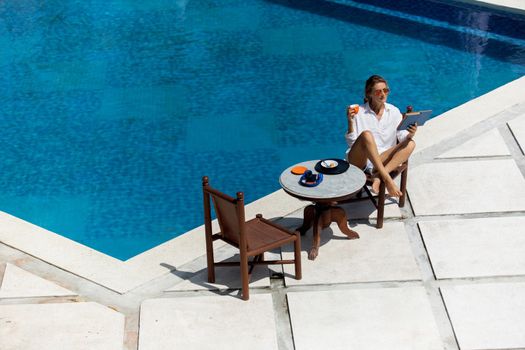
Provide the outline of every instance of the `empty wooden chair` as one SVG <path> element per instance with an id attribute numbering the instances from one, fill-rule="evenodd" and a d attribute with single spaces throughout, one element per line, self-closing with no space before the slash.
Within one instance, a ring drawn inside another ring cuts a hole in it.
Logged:
<path id="1" fill-rule="evenodd" d="M 242 288 L 242 299 L 249 300 L 249 282 L 254 265 L 262 264 L 295 264 L 295 279 L 301 279 L 301 257 L 300 236 L 298 232 L 292 232 L 263 218 L 261 214 L 257 214 L 255 218 L 245 222 L 245 215 L 243 193 L 239 191 L 235 199 L 209 186 L 208 177 L 204 176 L 202 180 L 204 201 L 204 213 L 207 259 L 208 281 L 211 283 L 215 282 L 215 266 L 224 266 L 240 265 Z M 239 249 L 240 262 L 214 262 L 213 241 L 220 239 Z M 294 243 L 294 260 L 265 260 L 263 253 L 290 243 Z M 219 233 L 212 233 L 210 197 L 213 203 L 220 229 Z"/>

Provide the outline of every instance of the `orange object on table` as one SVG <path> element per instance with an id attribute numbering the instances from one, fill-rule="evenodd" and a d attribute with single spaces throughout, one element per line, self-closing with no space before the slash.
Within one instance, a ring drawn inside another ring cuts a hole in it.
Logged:
<path id="1" fill-rule="evenodd" d="M 304 172 L 308 169 L 304 166 L 295 166 L 295 167 L 291 169 L 291 171 L 293 174 L 300 175 L 304 174 Z"/>

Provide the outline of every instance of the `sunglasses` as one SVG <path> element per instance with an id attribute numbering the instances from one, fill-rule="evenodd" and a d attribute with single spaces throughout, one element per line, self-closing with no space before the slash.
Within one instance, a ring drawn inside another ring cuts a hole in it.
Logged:
<path id="1" fill-rule="evenodd" d="M 384 88 L 382 89 L 378 89 L 373 91 L 374 95 L 377 96 L 381 96 L 381 93 L 385 93 L 383 94 L 388 95 L 390 93 L 390 89 L 388 88 Z"/>

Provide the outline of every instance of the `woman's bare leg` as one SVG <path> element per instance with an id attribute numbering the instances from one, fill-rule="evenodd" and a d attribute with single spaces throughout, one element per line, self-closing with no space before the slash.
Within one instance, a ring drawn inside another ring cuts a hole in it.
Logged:
<path id="1" fill-rule="evenodd" d="M 412 139 L 407 139 L 386 151 L 381 154 L 381 158 L 384 159 L 383 162 L 386 171 L 389 173 L 397 168 L 401 164 L 408 160 L 410 156 L 415 148 L 415 143 Z M 377 193 L 379 191 L 380 183 L 380 179 L 376 177 L 372 184 L 372 190 Z"/>
<path id="2" fill-rule="evenodd" d="M 385 183 L 388 192 L 391 196 L 400 197 L 402 194 L 384 166 L 372 133 L 368 131 L 364 131 L 359 136 L 353 145 L 348 155 L 348 162 L 362 169 L 366 165 L 368 158 L 372 163 L 376 171 Z"/>
<path id="3" fill-rule="evenodd" d="M 410 139 L 408 139 L 397 145 L 402 145 L 392 156 L 390 160 L 385 164 L 385 169 L 389 172 L 394 170 L 401 164 L 408 160 L 410 156 L 414 150 L 416 145 L 414 141 Z"/>

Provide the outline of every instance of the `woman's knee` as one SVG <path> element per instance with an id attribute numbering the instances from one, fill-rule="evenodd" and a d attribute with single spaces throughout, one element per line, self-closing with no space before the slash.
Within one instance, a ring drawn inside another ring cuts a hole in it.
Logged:
<path id="1" fill-rule="evenodd" d="M 365 130 L 359 135 L 358 139 L 361 139 L 365 141 L 366 142 L 375 142 L 374 137 L 371 131 L 367 130 Z"/>
<path id="2" fill-rule="evenodd" d="M 412 139 L 410 139 L 407 144 L 407 148 L 412 152 L 415 149 L 416 145 L 415 141 Z"/>

